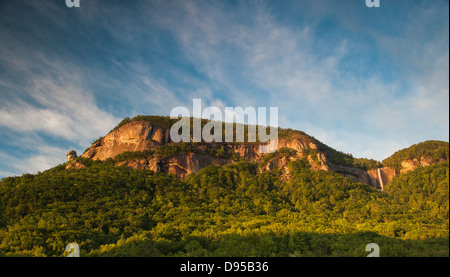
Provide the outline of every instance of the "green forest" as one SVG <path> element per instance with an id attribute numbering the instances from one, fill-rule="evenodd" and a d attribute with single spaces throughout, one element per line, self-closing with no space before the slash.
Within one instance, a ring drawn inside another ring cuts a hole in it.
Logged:
<path id="1" fill-rule="evenodd" d="M 396 152 L 391 156 L 382 161 L 384 166 L 388 166 L 394 168 L 398 170 L 402 169 L 401 162 L 407 160 L 412 160 L 416 159 L 420 161 L 422 157 L 430 158 L 432 163 L 437 163 L 442 160 L 448 160 L 449 154 L 449 143 L 442 141 L 434 141 L 432 140 L 419 143 L 411 146 L 405 149 L 400 150 Z"/>
<path id="2" fill-rule="evenodd" d="M 449 162 L 416 169 L 417 170 L 396 176 L 383 192 L 332 172 L 311 170 L 305 158 L 289 162 L 290 179 L 282 181 L 278 170 L 260 172 L 258 164 L 247 161 L 240 161 L 233 165 L 209 166 L 183 180 L 174 175 L 146 170 L 139 170 L 115 165 L 115 160 L 100 161 L 78 158 L 87 168 L 65 170 L 66 163 L 35 175 L 27 174 L 0 180 L 0 256 L 32 256 L 37 257 L 66 256 L 65 245 L 76 242 L 80 247 L 81 256 L 89 257 L 134 256 L 188 257 L 193 256 L 259 257 L 278 256 L 286 257 L 333 256 L 363 257 L 369 255 L 365 250 L 367 243 L 377 243 L 380 247 L 380 256 L 449 256 Z"/>

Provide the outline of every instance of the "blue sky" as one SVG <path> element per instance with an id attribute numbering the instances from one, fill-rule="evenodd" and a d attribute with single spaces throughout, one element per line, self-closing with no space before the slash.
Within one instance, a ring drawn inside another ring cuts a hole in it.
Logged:
<path id="1" fill-rule="evenodd" d="M 73 148 L 80 154 L 97 138 L 104 135 L 125 117 L 139 114 L 166 115 L 176 106 L 192 107 L 192 99 L 201 98 L 203 106 L 232 107 L 279 107 L 279 126 L 304 131 L 335 149 L 361 157 L 382 160 L 402 148 L 430 139 L 449 141 L 449 2 L 445 0 L 421 1 L 381 0 L 381 8 L 367 8 L 364 0 L 228 1 L 144 1 L 80 0 L 81 8 L 67 8 L 64 0 L 1 0 L 0 5 L 0 177 L 42 171 L 64 162 L 66 153 Z"/>

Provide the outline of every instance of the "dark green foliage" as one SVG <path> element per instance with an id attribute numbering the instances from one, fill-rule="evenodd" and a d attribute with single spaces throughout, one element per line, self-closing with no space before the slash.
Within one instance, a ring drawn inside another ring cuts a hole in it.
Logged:
<path id="1" fill-rule="evenodd" d="M 267 154 L 263 157 L 260 165 L 263 167 L 271 160 L 275 158 L 280 158 L 287 157 L 287 158 L 295 156 L 297 153 L 297 151 L 293 149 L 289 148 L 281 148 L 277 151 L 272 153 Z"/>
<path id="2" fill-rule="evenodd" d="M 101 250 L 92 251 L 89 256 L 157 256 L 208 257 L 271 257 L 275 256 L 282 257 L 364 257 L 369 254 L 365 248 L 368 243 L 377 243 L 380 247 L 380 257 L 424 257 L 445 256 L 449 255 L 447 239 L 432 239 L 427 241 L 409 240 L 401 240 L 380 235 L 374 232 L 356 232 L 348 234 L 335 233 L 288 232 L 281 234 L 273 232 L 260 233 L 255 231 L 247 234 L 227 234 L 217 238 L 207 238 L 200 236 L 190 236 L 178 241 L 168 240 L 152 241 L 148 239 L 140 240 L 134 237 L 123 242 L 119 241 L 117 245 L 103 246 Z"/>
<path id="3" fill-rule="evenodd" d="M 319 212 L 326 212 L 326 214 L 332 214 L 334 213 L 346 215 L 348 213 L 356 213 L 352 216 L 363 216 L 365 214 L 357 212 L 356 208 L 362 208 L 366 203 L 371 201 L 371 198 L 381 198 L 384 196 L 367 185 L 355 182 L 336 173 L 321 171 L 313 171 L 309 170 L 309 163 L 305 160 L 298 160 L 290 162 L 289 167 L 292 177 L 289 183 L 285 185 L 282 192 L 288 196 L 290 201 L 299 211 L 317 208 Z M 358 196 L 356 199 L 351 196 Z"/>
<path id="4" fill-rule="evenodd" d="M 279 128 L 278 131 L 278 138 L 282 138 L 289 139 L 295 137 L 299 137 L 303 139 L 306 142 L 311 143 L 309 142 L 318 143 L 318 141 L 314 138 L 301 131 L 297 130 L 294 130 L 290 128 L 285 129 L 281 128 Z"/>
<path id="5" fill-rule="evenodd" d="M 397 176 L 393 180 L 386 188 L 386 192 L 394 196 L 395 203 L 399 205 L 404 206 L 412 211 L 427 212 L 429 216 L 437 217 L 437 219 L 448 220 L 449 212 L 449 162 L 425 167 L 420 167 L 411 172 Z"/>
<path id="6" fill-rule="evenodd" d="M 146 121 L 150 122 L 154 125 L 168 129 L 170 129 L 172 125 L 178 121 L 177 119 L 171 119 L 170 117 L 166 116 L 158 116 L 142 115 L 138 115 L 132 118 L 127 117 L 120 122 L 114 129 L 116 129 L 126 124 L 137 121 Z"/>
<path id="7" fill-rule="evenodd" d="M 182 143 L 178 144 L 171 144 L 158 146 L 154 147 L 155 148 L 151 150 L 137 151 L 126 151 L 118 155 L 112 159 L 116 162 L 131 160 L 137 160 L 146 158 L 150 158 L 154 156 L 161 158 L 175 156 L 179 154 L 186 153 L 200 153 L 200 151 L 195 148 L 192 144 L 188 143 Z"/>
<path id="8" fill-rule="evenodd" d="M 101 142 L 101 140 L 105 137 L 101 136 L 97 139 L 95 140 L 90 144 L 95 144 Z"/>
<path id="9" fill-rule="evenodd" d="M 113 160 L 116 162 L 126 161 L 143 159 L 146 158 L 150 158 L 154 155 L 155 151 L 156 150 L 146 150 L 142 151 L 126 151 L 121 153 L 116 156 L 115 156 Z"/>
<path id="10" fill-rule="evenodd" d="M 241 161 L 225 166 L 209 166 L 183 180 L 171 175 L 114 166 L 115 161 L 111 159 L 104 162 L 78 158 L 87 168 L 67 171 L 63 165 L 35 175 L 26 174 L 20 177 L 3 178 L 0 182 L 0 256 L 63 256 L 65 245 L 74 242 L 80 245 L 82 256 L 366 256 L 365 245 L 374 242 L 380 244 L 381 256 L 448 256 L 448 165 L 431 166 L 399 176 L 384 193 L 335 173 L 310 170 L 308 162 L 304 159 L 289 162 L 290 179 L 282 182 L 279 171 L 259 172 L 259 164 Z M 168 147 L 162 154 L 181 150 Z M 280 151 L 279 155 L 292 155 L 290 151 Z M 217 147 L 218 155 L 224 154 Z"/>
<path id="11" fill-rule="evenodd" d="M 350 154 L 346 154 L 340 151 L 338 151 L 332 148 L 325 145 L 326 153 L 327 157 L 332 163 L 345 166 L 359 168 L 365 170 L 380 168 L 384 165 L 383 164 L 377 161 L 372 159 L 360 158 L 355 158 Z"/>
<path id="12" fill-rule="evenodd" d="M 420 161 L 422 157 L 431 158 L 431 164 L 449 160 L 449 143 L 442 141 L 424 141 L 426 142 L 419 143 L 407 148 L 400 150 L 396 152 L 391 156 L 383 161 L 383 165 L 385 166 L 394 168 L 398 170 L 402 170 L 401 162 L 407 160 L 412 160 L 416 159 Z"/>
<path id="13" fill-rule="evenodd" d="M 149 215 L 154 214 L 154 210 L 158 205 L 150 207 L 147 202 L 162 194 L 160 188 L 169 189 L 173 183 L 173 194 L 182 187 L 179 180 L 173 177 L 147 171 L 134 170 L 123 167 L 117 167 L 96 161 L 84 162 L 89 168 L 77 170 L 51 170 L 35 175 L 4 179 L 1 183 L 0 196 L 4 209 L 2 217 L 9 230 L 0 247 L 8 252 L 19 253 L 27 255 L 37 246 L 44 247 L 45 255 L 62 255 L 66 241 L 79 242 L 80 246 L 86 251 L 99 247 L 100 244 L 116 242 L 123 235 L 129 236 L 139 230 L 147 229 L 156 224 Z M 178 201 L 174 198 L 164 195 L 164 201 Z M 17 237 L 22 239 L 16 241 Z"/>

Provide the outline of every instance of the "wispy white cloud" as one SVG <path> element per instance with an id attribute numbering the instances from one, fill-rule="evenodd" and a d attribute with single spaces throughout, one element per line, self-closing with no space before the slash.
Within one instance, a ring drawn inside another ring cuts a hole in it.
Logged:
<path id="1" fill-rule="evenodd" d="M 28 92 L 29 99 L 3 102 L 0 112 L 0 126 L 8 127 L 14 131 L 25 132 L 43 132 L 54 136 L 58 136 L 81 143 L 85 143 L 89 140 L 92 140 L 92 136 L 96 134 L 103 134 L 112 128 L 118 119 L 108 113 L 103 111 L 97 107 L 92 96 L 87 93 L 75 84 L 80 82 L 80 80 L 69 80 L 66 82 L 58 83 L 58 81 L 43 77 L 34 77 L 28 86 L 20 88 Z M 34 104 L 29 103 L 30 99 L 36 100 Z"/>
<path id="2" fill-rule="evenodd" d="M 40 15 L 55 14 L 46 18 L 60 33 L 56 38 L 64 38 L 63 32 L 83 33 L 87 44 L 94 49 L 91 54 L 78 58 L 67 48 L 54 48 L 52 42 L 61 47 L 61 40 L 53 38 L 54 34 L 38 25 L 26 24 L 30 35 L 11 31 L 0 23 L 0 68 L 8 68 L 0 78 L 0 126 L 18 134 L 23 142 L 45 135 L 66 140 L 71 147 L 85 148 L 91 140 L 107 132 L 124 116 L 139 114 L 168 114 L 174 106 L 191 107 L 193 98 L 201 98 L 203 106 L 216 106 L 222 109 L 228 106 L 278 106 L 280 126 L 303 130 L 335 148 L 361 157 L 383 159 L 394 151 L 426 139 L 448 139 L 449 89 L 448 13 L 442 17 L 443 0 L 417 8 L 405 9 L 402 15 L 406 22 L 400 22 L 386 9 L 377 11 L 384 24 L 358 4 L 314 0 L 288 3 L 291 15 L 304 19 L 280 18 L 279 11 L 287 12 L 287 8 L 275 10 L 272 2 L 240 1 L 231 6 L 223 2 L 187 1 L 134 1 L 125 5 L 105 5 L 104 1 L 89 1 L 74 18 L 79 20 L 76 31 L 55 3 L 31 4 Z M 48 141 L 37 139 L 34 152 L 16 161 L 24 166 L 18 170 L 37 164 L 47 165 L 57 162 L 56 154 L 65 156 L 65 150 L 45 151 L 52 148 Z M 1 19 L 20 17 L 20 9 L 12 9 Z M 333 35 L 326 25 L 333 30 L 339 29 L 339 35 Z M 97 62 L 86 62 L 88 56 Z M 104 52 L 100 58 L 95 55 Z"/>
<path id="3" fill-rule="evenodd" d="M 110 113 L 100 108 L 91 87 L 87 85 L 90 76 L 85 73 L 89 71 L 56 54 L 56 50 L 43 45 L 36 37 L 42 32 L 43 38 L 47 35 L 43 30 L 39 30 L 37 25 L 29 25 L 32 35 L 26 36 L 22 33 L 14 33 L 6 25 L 0 24 L 0 36 L 5 39 L 0 40 L 0 68 L 8 71 L 0 77 L 0 129 L 5 132 L 0 134 L 3 145 L 0 149 L 2 156 L 0 167 L 9 169 L 1 171 L 17 174 L 28 172 L 42 171 L 65 161 L 65 154 L 69 150 L 50 145 L 61 139 L 66 141 L 68 147 L 80 150 L 86 148 L 94 138 L 105 134 L 120 120 Z M 31 11 L 45 13 L 55 9 L 55 5 L 49 5 L 49 10 L 40 10 L 48 4 L 43 4 Z M 5 21 L 11 20 L 20 12 L 16 9 L 11 9 L 11 14 L 6 15 L 1 19 Z M 71 27 L 62 23 L 61 28 Z"/>
<path id="4" fill-rule="evenodd" d="M 317 41 L 325 39 L 317 34 L 313 24 L 297 26 L 283 24 L 271 13 L 271 9 L 265 5 L 241 4 L 237 10 L 223 11 L 220 4 L 184 1 L 175 11 L 177 20 L 173 21 L 162 13 L 158 18 L 175 36 L 186 55 L 199 71 L 204 72 L 212 82 L 225 87 L 236 105 L 275 105 L 281 107 L 281 118 L 287 126 L 301 128 L 336 148 L 343 146 L 346 151 L 355 151 L 356 155 L 371 153 L 371 158 L 382 159 L 397 146 L 406 147 L 421 140 L 439 138 L 448 140 L 448 103 L 448 36 L 439 30 L 448 31 L 448 23 L 437 27 L 437 36 L 429 37 L 426 30 L 435 23 L 433 18 L 439 10 L 439 5 L 432 5 L 428 10 L 412 9 L 407 17 L 411 23 L 401 23 L 408 28 L 400 31 L 396 38 L 384 29 L 367 28 L 366 33 L 357 26 L 352 27 L 351 31 L 375 40 L 382 49 L 381 53 L 387 53 L 399 60 L 394 63 L 399 68 L 385 68 L 388 70 L 399 71 L 393 81 L 385 78 L 385 70 L 378 68 L 373 71 L 365 67 L 366 74 L 362 75 L 357 72 L 348 72 L 344 68 L 353 62 L 352 53 L 360 51 L 360 42 L 344 37 L 340 39 L 327 41 L 330 45 L 328 51 L 317 49 Z M 326 128 L 336 136 L 326 136 L 322 131 L 316 134 L 310 123 Z M 337 20 L 344 26 L 351 27 L 340 12 Z M 253 91 L 238 86 L 251 83 Z M 330 11 L 321 13 L 327 15 L 334 14 Z M 364 147 L 354 148 L 359 143 Z M 368 52 L 371 58 L 376 54 Z M 424 43 L 420 39 L 430 39 Z M 349 143 L 342 143 L 344 139 Z"/>
<path id="5" fill-rule="evenodd" d="M 56 84 L 54 80 L 40 78 L 32 81 L 32 86 L 22 88 L 28 90 L 30 99 L 37 101 L 33 104 L 23 100 L 3 102 L 0 111 L 0 127 L 7 127 L 10 133 L 15 134 L 15 141 L 8 141 L 8 144 L 29 153 L 25 156 L 21 155 L 17 158 L 12 154 L 1 161 L 9 167 L 13 166 L 14 172 L 18 174 L 27 172 L 32 173 L 45 170 L 65 161 L 65 154 L 71 149 L 82 150 L 96 137 L 106 134 L 119 120 L 108 113 L 103 111 L 98 108 L 90 95 L 76 88 L 69 85 Z M 46 141 L 40 138 L 41 135 L 52 137 L 56 139 L 62 138 L 70 142 L 70 149 L 62 149 L 52 146 Z"/>
<path id="6" fill-rule="evenodd" d="M 16 161 L 16 167 L 21 171 L 19 172 L 35 173 L 39 171 L 43 171 L 63 162 L 65 162 L 65 156 L 68 151 L 65 149 L 61 149 L 61 148 L 43 145 L 34 150 L 37 153 L 25 158 L 24 160 Z"/>
<path id="7" fill-rule="evenodd" d="M 8 154 L 4 154 L 0 152 L 0 156 L 1 160 L 7 163 L 8 170 L 4 170 L 0 171 L 0 177 L 4 177 L 8 176 L 19 175 L 27 173 L 35 174 L 37 172 L 46 170 L 54 166 L 65 162 L 65 157 L 67 150 L 56 147 L 49 146 L 42 144 L 37 146 L 37 148 L 29 150 L 29 154 L 24 157 L 18 157 L 14 155 Z"/>

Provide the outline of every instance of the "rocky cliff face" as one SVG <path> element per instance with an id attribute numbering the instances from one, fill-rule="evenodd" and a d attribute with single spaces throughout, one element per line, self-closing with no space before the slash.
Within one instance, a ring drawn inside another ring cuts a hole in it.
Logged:
<path id="1" fill-rule="evenodd" d="M 192 153 L 184 153 L 179 155 L 163 158 L 154 157 L 149 159 L 130 160 L 119 162 L 115 165 L 120 166 L 124 165 L 131 168 L 140 169 L 146 169 L 151 170 L 157 172 L 165 172 L 170 174 L 174 174 L 182 178 L 184 178 L 191 173 L 196 173 L 206 166 L 211 165 L 218 165 L 218 166 L 235 163 L 233 160 L 220 158 L 215 157 L 206 155 L 200 155 Z"/>
<path id="2" fill-rule="evenodd" d="M 183 178 L 192 173 L 196 173 L 208 165 L 220 165 L 233 164 L 240 158 L 261 163 L 260 171 L 277 168 L 283 172 L 282 178 L 289 178 L 288 162 L 305 157 L 313 170 L 334 171 L 357 181 L 365 183 L 376 188 L 381 188 L 381 184 L 386 185 L 397 175 L 422 166 L 431 165 L 430 161 L 425 156 L 420 160 L 403 161 L 401 172 L 389 167 L 384 167 L 379 169 L 363 170 L 358 168 L 334 164 L 327 159 L 326 150 L 322 144 L 303 135 L 296 133 L 292 133 L 288 137 L 278 139 L 277 150 L 290 149 L 289 155 L 280 156 L 261 153 L 261 144 L 255 143 L 221 143 L 195 144 L 195 153 L 189 152 L 182 152 L 167 156 L 152 155 L 148 157 L 125 160 L 116 163 L 117 166 L 126 166 L 138 169 L 145 169 L 175 174 Z M 155 149 L 159 146 L 174 145 L 170 138 L 170 129 L 157 126 L 148 121 L 133 121 L 113 130 L 103 138 L 92 145 L 81 157 L 97 160 L 105 160 L 109 158 L 113 158 L 126 151 L 142 151 Z M 69 152 L 67 157 L 68 161 L 67 168 L 82 168 L 82 165 L 73 160 L 77 153 Z M 211 155 L 211 150 L 219 150 L 226 155 Z"/>
<path id="3" fill-rule="evenodd" d="M 69 162 L 77 158 L 77 154 L 76 151 L 72 150 L 70 151 L 66 154 L 66 161 Z"/>
<path id="4" fill-rule="evenodd" d="M 221 148 L 226 153 L 239 157 L 243 157 L 248 160 L 260 162 L 266 154 L 261 153 L 260 144 L 256 143 L 211 143 L 209 144 L 199 144 L 197 148 L 200 150 L 201 154 L 187 153 L 181 153 L 174 156 L 161 158 L 157 157 L 123 161 L 117 163 L 118 166 L 123 165 L 138 169 L 146 169 L 176 174 L 182 178 L 191 173 L 195 173 L 209 165 L 219 165 L 232 164 L 236 160 L 229 158 L 222 158 L 204 154 L 210 148 L 214 149 Z M 166 129 L 155 125 L 147 121 L 135 121 L 122 126 L 110 132 L 102 139 L 93 144 L 81 157 L 97 160 L 105 160 L 109 158 L 113 158 L 126 151 L 138 151 L 151 150 L 158 146 L 174 144 L 170 139 L 170 129 Z M 306 149 L 318 149 L 319 146 L 312 142 L 306 141 L 300 136 L 294 136 L 288 139 L 279 139 L 277 149 L 288 148 L 296 151 L 294 157 L 281 159 L 275 158 L 269 161 L 265 168 L 270 171 L 272 168 L 287 169 L 287 162 L 304 156 L 303 151 Z M 306 156 L 313 169 L 318 170 L 330 170 L 324 153 L 316 153 L 318 154 Z"/>
<path id="5" fill-rule="evenodd" d="M 431 157 L 427 157 L 423 156 L 419 159 L 407 160 L 401 162 L 402 170 L 401 168 L 400 173 L 406 173 L 406 172 L 414 170 L 420 166 L 431 166 L 429 165 L 433 164 L 433 160 Z M 447 161 L 446 159 L 442 159 L 437 163 L 441 163 Z"/>
<path id="6" fill-rule="evenodd" d="M 104 138 L 90 146 L 90 148 L 81 156 L 88 158 L 101 160 L 105 160 L 109 158 L 113 158 L 119 154 L 128 151 L 142 151 L 152 149 L 157 146 L 173 143 L 170 139 L 170 129 L 163 128 L 155 125 L 147 121 L 137 121 L 129 123 L 114 130 L 107 134 Z M 247 157 L 252 160 L 260 158 L 262 155 L 260 149 L 261 144 L 253 143 L 219 143 L 228 150 L 235 153 L 242 157 Z M 317 145 L 311 142 L 304 142 L 300 136 L 287 139 L 279 139 L 277 149 L 286 148 L 293 149 L 300 153 L 305 149 L 317 149 Z"/>
<path id="7" fill-rule="evenodd" d="M 381 167 L 383 168 L 379 168 L 379 170 L 375 169 L 368 170 L 367 173 L 370 177 L 371 182 L 373 183 L 375 187 L 380 188 L 381 188 L 382 184 L 386 186 L 389 182 L 391 182 L 394 177 L 400 174 L 400 172 L 390 167 Z M 380 178 L 382 183 L 383 184 L 380 183 Z"/>
<path id="8" fill-rule="evenodd" d="M 170 130 L 155 126 L 146 121 L 140 121 L 136 122 L 132 122 L 114 130 L 109 133 L 102 139 L 91 146 L 82 156 L 88 158 L 101 160 L 105 160 L 108 158 L 113 158 L 119 154 L 128 151 L 141 151 L 151 149 L 159 145 L 163 145 L 170 142 Z"/>

